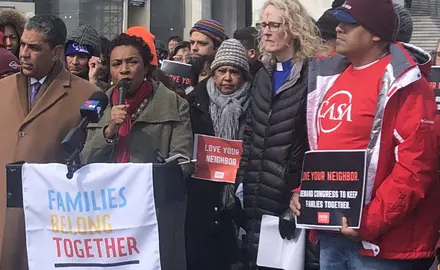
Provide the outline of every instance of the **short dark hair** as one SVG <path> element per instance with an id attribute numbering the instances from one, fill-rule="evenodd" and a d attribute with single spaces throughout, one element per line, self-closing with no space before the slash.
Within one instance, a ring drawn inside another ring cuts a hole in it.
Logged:
<path id="1" fill-rule="evenodd" d="M 110 74 L 109 73 L 110 45 L 110 40 L 103 36 L 100 36 L 100 51 L 102 64 L 105 66 L 105 69 L 102 73 L 100 77 L 100 79 L 104 81 L 104 82 L 108 82 Z"/>
<path id="2" fill-rule="evenodd" d="M 181 42 L 184 40 L 179 36 L 172 36 L 168 39 L 168 43 L 171 41 Z"/>
<path id="3" fill-rule="evenodd" d="M 43 33 L 44 38 L 49 44 L 51 48 L 60 45 L 64 46 L 66 42 L 67 34 L 67 29 L 65 24 L 63 20 L 53 15 L 47 14 L 43 14 L 41 15 L 37 15 L 29 19 L 25 26 L 25 30 L 34 30 Z"/>
<path id="4" fill-rule="evenodd" d="M 180 49 L 186 48 L 190 50 L 191 49 L 191 45 L 190 42 L 186 41 L 181 41 L 183 42 L 180 42 L 174 47 L 170 53 L 169 57 L 170 61 L 177 53 Z"/>
<path id="5" fill-rule="evenodd" d="M 103 36 L 100 36 L 99 38 L 100 42 L 99 47 L 100 45 L 100 54 L 108 58 L 110 53 L 110 40 L 107 38 Z"/>
<path id="6" fill-rule="evenodd" d="M 258 30 L 254 27 L 244 27 L 246 28 L 239 29 L 234 32 L 233 37 L 235 39 L 239 40 L 247 50 L 253 49 L 257 50 L 259 41 L 258 38 Z"/>
<path id="7" fill-rule="evenodd" d="M 215 55 L 203 55 L 197 58 L 196 58 L 191 61 L 192 69 L 192 85 L 195 87 L 199 82 L 199 78 L 200 74 L 201 74 L 206 71 L 206 72 L 210 73 L 210 67 L 215 58 Z"/>
<path id="8" fill-rule="evenodd" d="M 144 67 L 150 67 L 151 67 L 151 61 L 153 58 L 151 51 L 149 47 L 142 38 L 135 36 L 128 35 L 124 33 L 122 33 L 114 38 L 111 42 L 110 45 L 110 54 L 116 47 L 123 46 L 132 46 L 136 48 L 139 52 L 142 58 L 144 63 Z M 148 76 L 151 76 L 151 73 L 152 69 L 150 68 L 148 70 Z"/>

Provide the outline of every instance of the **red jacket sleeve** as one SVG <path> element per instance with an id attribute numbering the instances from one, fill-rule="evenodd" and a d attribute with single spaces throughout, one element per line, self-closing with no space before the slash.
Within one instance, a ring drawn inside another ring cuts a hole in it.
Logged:
<path id="1" fill-rule="evenodd" d="M 403 221 L 408 214 L 414 209 L 425 195 L 436 178 L 437 168 L 437 152 L 438 146 L 435 128 L 436 107 L 433 92 L 424 78 L 400 91 L 398 98 L 399 102 L 397 108 L 395 130 L 394 134 L 397 140 L 397 159 L 390 175 L 378 187 L 369 205 L 366 206 L 363 212 L 360 234 L 363 240 L 371 241 L 377 238 L 391 228 Z"/>

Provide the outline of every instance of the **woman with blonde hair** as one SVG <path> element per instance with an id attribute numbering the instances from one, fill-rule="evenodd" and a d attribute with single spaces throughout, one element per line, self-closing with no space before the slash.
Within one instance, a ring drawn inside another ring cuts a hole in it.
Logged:
<path id="1" fill-rule="evenodd" d="M 308 147 L 306 129 L 306 102 L 308 71 L 308 58 L 314 57 L 320 45 L 321 40 L 316 26 L 306 10 L 298 0 L 268 0 L 264 4 L 260 14 L 260 20 L 257 24 L 261 37 L 260 48 L 262 52 L 262 62 L 265 67 L 259 70 L 255 77 L 253 84 L 251 103 L 248 112 L 243 141 L 243 153 L 242 158 L 237 176 L 236 183 L 243 185 L 245 221 L 245 229 L 247 233 L 247 241 L 244 245 L 245 250 L 245 262 L 250 269 L 257 269 L 256 262 L 262 214 L 267 214 L 281 217 L 280 226 L 280 233 L 283 238 L 291 239 L 294 235 L 295 227 L 292 215 L 289 209 L 289 203 L 291 196 L 291 191 L 300 184 L 302 162 L 304 154 Z"/>

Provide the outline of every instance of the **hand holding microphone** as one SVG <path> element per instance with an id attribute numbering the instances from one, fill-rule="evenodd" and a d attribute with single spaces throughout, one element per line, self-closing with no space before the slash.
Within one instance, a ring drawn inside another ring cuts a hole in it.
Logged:
<path id="1" fill-rule="evenodd" d="M 129 116 L 127 110 L 129 106 L 125 104 L 126 95 L 131 83 L 131 79 L 125 78 L 120 80 L 117 84 L 118 98 L 118 103 L 113 106 L 111 110 L 111 114 L 109 124 L 104 133 L 106 138 L 114 138 L 117 134 L 120 126 L 126 121 Z"/>
<path id="2" fill-rule="evenodd" d="M 112 138 L 116 135 L 118 131 L 120 126 L 125 122 L 128 116 L 128 114 L 126 110 L 128 107 L 128 105 L 114 105 L 111 110 L 111 115 L 108 127 L 105 131 L 105 137 L 108 138 Z"/>

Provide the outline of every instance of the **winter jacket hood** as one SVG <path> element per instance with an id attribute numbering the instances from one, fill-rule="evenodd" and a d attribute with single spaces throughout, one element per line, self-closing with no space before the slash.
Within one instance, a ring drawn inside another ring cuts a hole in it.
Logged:
<path id="1" fill-rule="evenodd" d="M 402 45 L 407 51 L 411 56 L 414 62 L 418 65 L 420 70 L 425 78 L 428 78 L 429 75 L 431 70 L 432 62 L 432 58 L 430 54 L 421 48 L 418 47 L 412 44 L 406 43 L 401 43 Z"/>
<path id="2" fill-rule="evenodd" d="M 85 24 L 87 25 L 82 25 L 72 32 L 72 33 L 67 39 L 67 40 L 66 44 L 74 42 L 82 45 L 87 47 L 92 56 L 100 57 L 100 42 L 99 33 L 93 28 L 89 25 Z"/>

